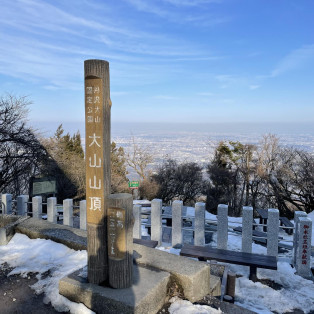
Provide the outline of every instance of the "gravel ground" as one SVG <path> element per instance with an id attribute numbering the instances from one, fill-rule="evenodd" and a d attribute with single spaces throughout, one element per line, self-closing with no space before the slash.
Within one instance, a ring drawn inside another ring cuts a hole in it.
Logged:
<path id="1" fill-rule="evenodd" d="M 32 289 L 29 286 L 37 282 L 36 274 L 29 275 L 25 278 L 23 278 L 19 275 L 6 276 L 13 269 L 4 264 L 0 266 L 0 314 L 12 314 L 10 313 L 18 314 L 22 313 L 33 314 L 42 314 L 49 313 L 47 314 L 58 313 L 51 305 L 47 305 L 43 303 L 44 294 L 36 295 Z"/>

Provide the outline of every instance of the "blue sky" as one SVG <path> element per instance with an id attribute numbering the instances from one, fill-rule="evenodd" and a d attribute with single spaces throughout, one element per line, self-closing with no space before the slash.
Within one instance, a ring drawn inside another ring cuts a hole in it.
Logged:
<path id="1" fill-rule="evenodd" d="M 0 21 L 0 96 L 7 92 L 19 95 L 28 95 L 32 102 L 30 116 L 31 121 L 80 121 L 84 120 L 83 64 L 86 59 L 103 59 L 110 62 L 112 117 L 113 122 L 129 121 L 202 123 L 219 122 L 314 122 L 314 1 L 308 0 L 95 0 L 1 0 Z"/>

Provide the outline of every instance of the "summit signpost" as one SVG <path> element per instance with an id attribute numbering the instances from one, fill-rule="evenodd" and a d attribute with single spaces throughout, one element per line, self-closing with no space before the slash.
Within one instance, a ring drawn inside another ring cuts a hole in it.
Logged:
<path id="1" fill-rule="evenodd" d="M 100 284 L 106 281 L 108 277 L 107 228 L 107 197 L 110 193 L 110 126 L 111 106 L 110 93 L 109 70 L 109 62 L 101 60 L 86 60 L 84 64 L 85 92 L 85 105 L 86 153 L 85 157 L 86 163 L 86 195 L 87 217 L 88 279 L 90 283 Z"/>

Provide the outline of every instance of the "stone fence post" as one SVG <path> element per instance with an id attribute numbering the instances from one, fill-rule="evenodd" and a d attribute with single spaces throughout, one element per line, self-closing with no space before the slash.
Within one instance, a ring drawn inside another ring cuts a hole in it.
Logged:
<path id="1" fill-rule="evenodd" d="M 17 215 L 26 216 L 24 215 L 28 216 L 27 215 L 28 204 L 27 204 L 29 197 L 28 195 L 19 195 L 17 198 Z"/>
<path id="2" fill-rule="evenodd" d="M 40 219 L 42 218 L 42 197 L 40 196 L 36 196 L 32 197 L 32 212 L 33 218 Z"/>
<path id="3" fill-rule="evenodd" d="M 133 228 L 133 238 L 137 239 L 141 239 L 141 214 L 142 206 L 140 205 L 134 205 L 133 208 L 134 225 Z"/>
<path id="4" fill-rule="evenodd" d="M 195 211 L 194 230 L 194 245 L 202 246 L 205 245 L 205 203 L 201 202 L 197 202 L 195 205 Z"/>
<path id="5" fill-rule="evenodd" d="M 243 252 L 252 253 L 252 239 L 253 219 L 253 209 L 254 208 L 245 206 L 244 208 L 243 206 L 243 212 L 242 217 L 243 215 L 242 222 L 242 250 Z"/>
<path id="6" fill-rule="evenodd" d="M 81 200 L 79 204 L 80 212 L 80 229 L 85 230 L 87 229 L 87 219 L 86 204 L 86 200 L 82 200 L 82 202 Z"/>
<path id="7" fill-rule="evenodd" d="M 311 270 L 311 265 L 310 261 L 311 253 L 311 247 L 312 225 L 312 220 L 308 218 L 304 217 L 300 217 L 298 220 L 298 238 L 296 252 L 296 265 L 297 274 L 305 278 L 309 279 L 313 278 Z"/>
<path id="8" fill-rule="evenodd" d="M 228 235 L 228 205 L 220 204 L 218 205 L 217 224 L 217 248 L 226 250 L 227 249 Z"/>
<path id="9" fill-rule="evenodd" d="M 57 223 L 57 201 L 56 197 L 49 197 L 51 198 L 47 198 L 47 219 L 48 221 L 53 223 Z"/>
<path id="10" fill-rule="evenodd" d="M 279 210 L 277 209 L 268 209 L 267 230 L 267 255 L 274 256 L 278 257 L 278 245 L 279 225 Z"/>
<path id="11" fill-rule="evenodd" d="M 68 226 L 73 227 L 73 199 L 67 199 L 63 200 L 63 224 Z"/>
<path id="12" fill-rule="evenodd" d="M 2 213 L 5 214 L 12 214 L 12 194 L 2 194 Z"/>
<path id="13" fill-rule="evenodd" d="M 153 199 L 151 203 L 151 240 L 158 241 L 158 245 L 159 247 L 162 243 L 162 220 L 161 216 L 162 212 L 162 200 L 160 199 Z"/>
<path id="14" fill-rule="evenodd" d="M 178 200 L 174 200 L 172 204 L 172 247 L 179 246 L 177 245 L 181 246 L 183 241 L 182 232 L 182 218 L 183 202 Z"/>
<path id="15" fill-rule="evenodd" d="M 296 262 L 297 254 L 298 243 L 299 239 L 298 238 L 299 234 L 298 227 L 299 218 L 303 217 L 307 217 L 307 215 L 305 212 L 301 211 L 295 211 L 294 216 L 294 228 L 295 226 L 293 237 L 293 265 L 296 266 Z"/>

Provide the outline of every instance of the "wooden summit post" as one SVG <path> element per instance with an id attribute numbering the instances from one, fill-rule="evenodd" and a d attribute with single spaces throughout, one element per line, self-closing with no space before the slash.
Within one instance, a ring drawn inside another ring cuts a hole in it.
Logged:
<path id="1" fill-rule="evenodd" d="M 110 138 L 111 128 L 111 104 L 110 95 L 109 64 L 107 61 L 99 60 L 85 60 L 84 65 L 85 91 L 85 102 L 86 152 L 85 156 L 86 164 L 86 192 L 87 226 L 88 273 L 88 279 L 90 283 L 101 284 L 105 282 L 108 278 L 107 225 L 107 197 L 110 193 L 110 160 L 111 142 Z"/>

